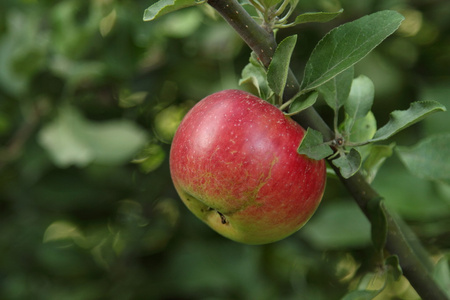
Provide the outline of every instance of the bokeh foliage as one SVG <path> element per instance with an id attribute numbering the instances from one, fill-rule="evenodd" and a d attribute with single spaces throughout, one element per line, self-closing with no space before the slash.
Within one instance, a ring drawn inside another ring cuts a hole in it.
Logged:
<path id="1" fill-rule="evenodd" d="M 339 299 L 348 289 L 356 287 L 364 273 L 373 269 L 370 225 L 339 183 L 330 177 L 322 205 L 308 224 L 296 234 L 278 243 L 257 247 L 237 244 L 220 237 L 187 212 L 173 189 L 168 168 L 170 141 L 178 122 L 194 103 L 209 94 L 225 88 L 237 88 L 241 70 L 247 64 L 250 51 L 228 25 L 206 7 L 182 10 L 150 23 L 142 22 L 143 11 L 151 4 L 147 1 L 91 0 L 5 0 L 0 5 L 0 299 L 334 299 Z M 343 7 L 345 12 L 337 19 L 325 24 L 302 25 L 280 32 L 279 40 L 290 34 L 300 33 L 291 64 L 296 74 L 301 74 L 306 60 L 317 41 L 334 26 L 378 10 L 394 8 L 407 18 L 399 31 L 356 66 L 355 75 L 364 74 L 374 81 L 375 92 L 374 112 L 379 120 L 387 121 L 389 111 L 407 108 L 411 101 L 434 99 L 450 108 L 450 5 L 449 1 L 395 0 L 373 1 L 305 1 L 298 8 L 304 11 L 336 11 Z M 372 185 L 386 198 L 386 203 L 404 217 L 439 264 L 438 271 L 444 275 L 450 246 L 450 188 L 447 182 L 438 182 L 412 176 L 394 154 L 381 169 Z M 448 112 L 434 115 L 391 140 L 398 145 L 408 147 L 418 144 L 425 136 L 450 132 L 450 118 Z M 405 279 L 390 284 L 380 299 L 418 299 Z M 319 99 L 318 110 L 331 122 L 331 112 Z M 378 276 L 367 278 L 376 289 Z"/>

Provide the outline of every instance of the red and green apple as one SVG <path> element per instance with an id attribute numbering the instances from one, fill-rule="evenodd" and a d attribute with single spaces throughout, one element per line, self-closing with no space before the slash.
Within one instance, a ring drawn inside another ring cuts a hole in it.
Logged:
<path id="1" fill-rule="evenodd" d="M 320 203 L 324 191 L 326 179 L 326 168 L 323 160 L 313 160 L 296 152 L 305 132 L 303 128 L 273 105 L 251 94 L 237 90 L 225 90 L 208 96 L 195 105 L 185 116 L 177 130 L 172 143 L 170 157 L 170 167 L 173 183 L 181 199 L 191 212 L 220 234 L 235 241 L 250 244 L 264 244 L 282 239 L 294 233 L 308 221 Z"/>

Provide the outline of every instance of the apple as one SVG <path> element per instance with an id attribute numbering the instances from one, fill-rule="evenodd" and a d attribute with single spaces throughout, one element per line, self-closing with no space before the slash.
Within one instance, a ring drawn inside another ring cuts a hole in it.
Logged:
<path id="1" fill-rule="evenodd" d="M 297 149 L 306 131 L 289 117 L 285 116 L 278 108 L 255 96 L 239 90 L 225 90 L 213 94 L 200 101 L 187 113 L 175 133 L 170 152 L 170 170 L 174 185 L 183 202 L 191 212 L 220 234 L 232 240 L 247 244 L 264 244 L 282 239 L 294 233 L 306 223 L 318 206 L 323 195 L 326 179 L 326 168 L 323 160 L 314 160 L 297 153 Z"/>

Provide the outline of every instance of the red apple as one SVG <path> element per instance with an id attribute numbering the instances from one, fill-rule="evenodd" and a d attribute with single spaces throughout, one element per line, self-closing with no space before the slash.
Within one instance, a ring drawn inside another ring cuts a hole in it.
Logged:
<path id="1" fill-rule="evenodd" d="M 297 149 L 304 135 L 304 129 L 290 118 L 284 115 L 278 108 L 259 98 L 240 90 L 226 90 L 208 96 L 195 105 L 183 119 L 173 139 L 170 156 L 170 167 L 173 183 L 180 197 L 191 212 L 219 233 L 233 240 L 248 244 L 261 244 L 273 242 L 287 237 L 304 225 L 313 214 L 321 200 L 324 191 L 326 179 L 326 168 L 323 160 L 317 161 L 297 153 Z"/>

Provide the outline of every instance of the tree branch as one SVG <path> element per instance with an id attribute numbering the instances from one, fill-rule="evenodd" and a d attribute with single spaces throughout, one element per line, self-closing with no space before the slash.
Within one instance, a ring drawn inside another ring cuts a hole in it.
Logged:
<path id="1" fill-rule="evenodd" d="M 418 254 L 423 259 L 423 246 L 419 246 L 419 253 L 415 252 L 410 242 L 411 239 L 418 240 L 412 232 L 405 233 L 402 229 L 402 220 L 382 206 L 388 225 L 388 232 L 386 248 L 389 252 L 398 256 L 404 275 L 423 299 L 440 300 L 448 299 L 433 279 L 430 273 L 433 266 L 426 255 L 425 261 L 420 260 Z M 263 64 L 268 68 L 277 45 L 272 33 L 258 25 L 236 0 L 209 0 L 208 3 L 228 22 L 247 44 L 258 56 Z M 365 180 L 359 172 L 350 178 L 346 179 L 341 176 L 339 170 L 329 161 L 339 178 L 367 217 L 372 222 L 368 207 L 368 203 L 373 199 L 380 199 L 379 195 Z M 321 132 L 326 140 L 330 140 L 334 138 L 333 132 L 315 110 L 311 107 L 296 116 L 295 120 L 305 128 L 310 127 Z M 299 84 L 292 71 L 290 71 L 284 96 L 285 100 L 292 98 L 299 90 Z"/>
<path id="2" fill-rule="evenodd" d="M 272 33 L 270 33 L 256 23 L 240 4 L 236 1 L 209 0 L 208 3 L 226 20 L 257 55 L 267 69 L 271 61 L 277 45 Z M 334 136 L 333 132 L 313 108 L 309 108 L 304 111 L 292 117 L 305 128 L 310 127 L 321 132 L 325 140 L 332 140 Z M 299 90 L 299 84 L 291 69 L 288 74 L 287 84 L 283 96 L 285 100 L 291 99 Z"/>

